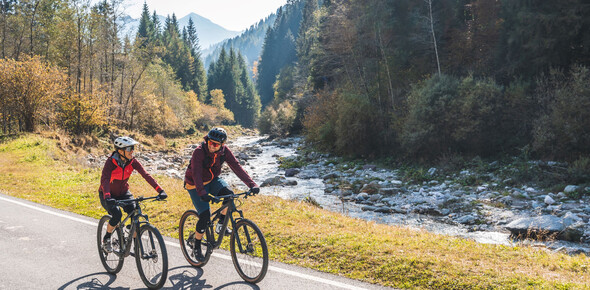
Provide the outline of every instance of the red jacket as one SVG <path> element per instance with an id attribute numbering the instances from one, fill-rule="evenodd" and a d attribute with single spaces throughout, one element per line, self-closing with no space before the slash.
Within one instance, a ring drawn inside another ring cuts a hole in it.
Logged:
<path id="1" fill-rule="evenodd" d="M 103 193 L 105 198 L 121 196 L 129 190 L 128 180 L 134 169 L 159 193 L 163 191 L 156 181 L 144 169 L 140 163 L 134 158 L 126 163 L 121 160 L 119 153 L 114 152 L 107 160 L 102 171 L 101 180 L 99 191 Z"/>
<path id="2" fill-rule="evenodd" d="M 249 188 L 256 187 L 256 184 L 240 165 L 231 151 L 227 146 L 223 145 L 221 147 L 217 152 L 213 153 L 209 152 L 208 147 L 205 141 L 194 150 L 189 165 L 185 174 L 185 181 L 188 185 L 195 186 L 199 196 L 203 196 L 207 194 L 203 186 L 208 183 L 220 175 L 223 163 L 225 160 L 232 170 Z"/>

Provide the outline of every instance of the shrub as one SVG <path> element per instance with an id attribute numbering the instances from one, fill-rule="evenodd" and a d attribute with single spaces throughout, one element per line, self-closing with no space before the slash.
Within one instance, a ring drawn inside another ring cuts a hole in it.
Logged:
<path id="1" fill-rule="evenodd" d="M 164 146 L 166 145 L 166 141 L 164 137 L 160 134 L 156 134 L 154 137 L 154 143 L 159 146 Z"/>
<path id="2" fill-rule="evenodd" d="M 453 132 L 453 140 L 461 151 L 473 154 L 482 155 L 492 155 L 499 152 L 503 142 L 509 136 L 505 136 L 500 123 L 502 101 L 503 96 L 501 87 L 496 84 L 493 80 L 489 79 L 476 80 L 472 75 L 464 78 L 458 88 L 459 93 L 458 102 L 460 112 L 456 117 L 456 128 L 452 128 Z"/>
<path id="3" fill-rule="evenodd" d="M 408 97 L 408 115 L 401 138 L 402 147 L 407 154 L 413 157 L 433 158 L 456 146 L 452 139 L 453 132 L 457 125 L 455 119 L 458 118 L 460 105 L 457 103 L 459 82 L 456 78 L 444 75 L 440 76 L 436 75 L 413 88 Z"/>
<path id="4" fill-rule="evenodd" d="M 279 104 L 273 104 L 267 107 L 262 113 L 258 122 L 258 127 L 261 133 L 268 134 L 273 137 L 282 137 L 288 135 L 296 117 L 297 109 L 290 101 L 284 101 Z"/>
<path id="5" fill-rule="evenodd" d="M 325 149 L 333 149 L 336 137 L 335 126 L 338 116 L 337 111 L 333 109 L 335 104 L 339 101 L 337 92 L 319 91 L 310 103 L 305 112 L 303 122 L 306 137 L 309 141 L 314 142 Z"/>
<path id="6" fill-rule="evenodd" d="M 587 67 L 579 66 L 573 66 L 569 75 L 559 71 L 552 71 L 548 77 L 539 81 L 538 91 L 541 96 L 542 106 L 547 108 L 535 122 L 533 148 L 544 156 L 554 158 L 562 158 L 573 161 L 578 155 L 590 155 L 590 135 L 587 131 L 590 126 L 590 84 L 590 71 Z"/>

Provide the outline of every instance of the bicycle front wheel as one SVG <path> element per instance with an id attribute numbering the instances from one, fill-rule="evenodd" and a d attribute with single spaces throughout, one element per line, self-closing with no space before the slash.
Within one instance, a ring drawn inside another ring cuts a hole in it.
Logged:
<path id="1" fill-rule="evenodd" d="M 252 283 L 258 283 L 263 279 L 267 271 L 269 261 L 267 245 L 264 237 L 260 229 L 251 221 L 246 219 L 242 219 L 236 223 L 236 227 L 233 232 L 230 241 L 230 250 L 233 263 L 239 275 L 246 281 Z"/>
<path id="2" fill-rule="evenodd" d="M 181 250 L 185 258 L 189 263 L 191 265 L 195 267 L 201 267 L 205 265 L 208 261 L 210 257 L 212 249 L 209 249 L 207 239 L 205 234 L 203 237 L 201 243 L 201 250 L 204 257 L 203 261 L 198 260 L 196 257 L 195 241 L 195 237 L 196 225 L 199 220 L 198 213 L 194 210 L 187 210 L 182 216 L 179 223 L 179 243 L 181 247 Z"/>
<path id="3" fill-rule="evenodd" d="M 140 275 L 145 285 L 151 289 L 158 289 L 162 287 L 166 281 L 168 272 L 168 260 L 167 253 L 163 238 L 158 230 L 153 226 L 148 224 L 141 227 L 137 236 L 135 246 L 135 255 L 137 267 Z"/>
<path id="4" fill-rule="evenodd" d="M 111 236 L 110 241 L 111 245 L 111 249 L 107 249 L 103 243 L 103 238 L 107 231 L 107 227 L 108 223 L 111 218 L 111 215 L 104 215 L 100 220 L 98 225 L 97 234 L 97 243 L 100 260 L 107 272 L 111 274 L 115 274 L 119 272 L 122 268 L 124 260 L 123 249 L 123 237 L 122 230 L 118 227 L 116 227 Z"/>

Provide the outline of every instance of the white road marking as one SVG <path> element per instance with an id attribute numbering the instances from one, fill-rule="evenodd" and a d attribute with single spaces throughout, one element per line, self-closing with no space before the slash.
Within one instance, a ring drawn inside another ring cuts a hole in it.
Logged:
<path id="1" fill-rule="evenodd" d="M 331 280 L 318 277 L 293 271 L 273 266 L 269 266 L 269 270 L 300 278 L 318 282 L 346 289 L 366 289 Z M 50 210 L 18 201 L 10 199 L 5 198 L 0 195 L 0 200 L 9 202 L 32 209 L 56 216 L 72 220 L 78 222 L 93 226 L 97 226 L 98 222 L 94 221 L 90 221 L 60 213 Z M 218 258 L 227 260 L 231 260 L 230 256 L 218 253 L 213 253 L 212 255 Z M 178 248 L 180 248 L 179 244 L 175 242 L 165 241 L 165 244 Z"/>

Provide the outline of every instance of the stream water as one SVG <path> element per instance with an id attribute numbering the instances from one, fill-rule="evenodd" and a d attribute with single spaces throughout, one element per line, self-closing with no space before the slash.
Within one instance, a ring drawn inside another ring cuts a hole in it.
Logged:
<path id="1" fill-rule="evenodd" d="M 295 177 L 288 177 L 287 180 L 296 180 L 298 185 L 290 186 L 269 186 L 261 189 L 262 194 L 278 196 L 284 199 L 301 200 L 307 197 L 311 197 L 325 209 L 344 214 L 348 216 L 390 225 L 406 226 L 417 229 L 423 229 L 430 232 L 467 238 L 484 243 L 511 245 L 508 233 L 496 232 L 469 231 L 468 227 L 461 225 L 453 225 L 437 221 L 435 217 L 418 214 L 380 213 L 372 211 L 362 211 L 362 205 L 352 202 L 343 201 L 336 196 L 325 194 L 325 185 L 322 178 L 303 179 Z M 230 149 L 235 152 L 248 148 L 256 148 L 258 154 L 251 156 L 243 167 L 259 185 L 264 180 L 278 176 L 284 176 L 284 170 L 279 169 L 278 157 L 291 157 L 297 155 L 296 148 L 299 143 L 292 143 L 288 146 L 280 145 L 276 142 L 267 142 L 263 136 L 244 136 L 236 139 L 233 143 L 229 144 Z M 222 177 L 232 184 L 242 184 L 234 174 L 226 171 Z M 393 176 L 391 172 L 382 170 L 371 173 L 385 178 Z"/>

